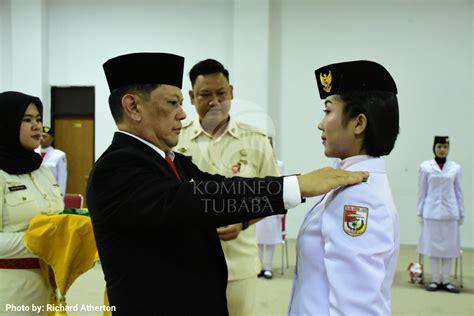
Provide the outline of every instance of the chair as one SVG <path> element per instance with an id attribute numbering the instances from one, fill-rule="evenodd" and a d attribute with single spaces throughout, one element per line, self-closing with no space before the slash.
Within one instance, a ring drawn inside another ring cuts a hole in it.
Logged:
<path id="1" fill-rule="evenodd" d="M 83 196 L 80 194 L 78 194 L 66 193 L 64 200 L 65 208 L 82 208 L 83 206 Z"/>
<path id="2" fill-rule="evenodd" d="M 286 242 L 286 215 L 283 215 L 281 219 L 282 236 L 282 240 L 281 245 L 282 243 L 282 249 L 281 254 L 282 252 L 281 261 L 281 275 L 285 274 L 284 273 L 284 268 L 285 256 L 286 258 L 286 268 L 289 268 L 288 250 L 288 246 Z"/>
<path id="3" fill-rule="evenodd" d="M 454 279 L 458 280 L 457 279 L 457 275 L 458 267 L 459 264 L 460 276 L 460 288 L 463 288 L 463 272 L 462 249 L 461 249 L 458 257 L 455 258 L 455 262 L 454 267 L 455 270 L 454 275 Z M 422 282 L 424 285 L 424 274 L 425 276 L 424 256 L 421 254 L 419 254 L 419 262 L 423 267 Z"/>

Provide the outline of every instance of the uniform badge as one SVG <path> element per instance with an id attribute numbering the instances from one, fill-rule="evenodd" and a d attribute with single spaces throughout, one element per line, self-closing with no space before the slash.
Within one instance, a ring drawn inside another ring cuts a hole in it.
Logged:
<path id="1" fill-rule="evenodd" d="M 326 74 L 320 73 L 320 81 L 323 86 L 323 90 L 327 92 L 328 93 L 330 92 L 332 88 L 331 83 L 332 85 L 332 74 L 330 70 L 328 74 Z"/>
<path id="2" fill-rule="evenodd" d="M 8 187 L 9 191 L 12 192 L 18 191 L 21 190 L 25 190 L 28 188 L 24 185 L 18 185 L 14 186 Z"/>
<path id="3" fill-rule="evenodd" d="M 238 164 L 233 165 L 231 169 L 232 173 L 235 174 L 239 173 L 240 171 L 241 164 L 240 163 L 236 163 Z"/>
<path id="4" fill-rule="evenodd" d="M 232 173 L 235 174 L 239 173 L 241 169 L 241 166 L 244 165 L 248 164 L 248 161 L 243 159 L 241 159 L 238 163 L 232 166 L 231 169 Z"/>
<path id="5" fill-rule="evenodd" d="M 344 208 L 343 226 L 344 232 L 350 236 L 355 237 L 362 235 L 366 231 L 368 219 L 368 211 L 369 211 L 367 207 L 356 206 L 350 205 L 345 205 Z"/>

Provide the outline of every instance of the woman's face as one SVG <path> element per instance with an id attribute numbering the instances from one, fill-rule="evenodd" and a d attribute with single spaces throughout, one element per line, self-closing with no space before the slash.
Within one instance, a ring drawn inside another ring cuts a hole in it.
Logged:
<path id="1" fill-rule="evenodd" d="M 344 104 L 338 95 L 331 95 L 325 101 L 324 117 L 318 125 L 318 129 L 322 132 L 321 137 L 326 156 L 343 159 L 364 153 L 361 152 L 361 145 L 356 139 L 355 129 L 356 127 L 356 118 L 350 119 L 348 124 L 344 128 L 343 123 L 343 114 Z"/>
<path id="2" fill-rule="evenodd" d="M 449 144 L 443 144 L 437 143 L 435 146 L 434 151 L 435 149 L 435 155 L 440 158 L 445 158 L 448 156 L 449 150 Z"/>
<path id="3" fill-rule="evenodd" d="M 36 105 L 34 103 L 30 103 L 25 112 L 22 121 L 20 128 L 20 144 L 27 150 L 33 150 L 37 148 L 40 144 L 41 139 L 42 135 L 42 119 L 40 115 Z"/>

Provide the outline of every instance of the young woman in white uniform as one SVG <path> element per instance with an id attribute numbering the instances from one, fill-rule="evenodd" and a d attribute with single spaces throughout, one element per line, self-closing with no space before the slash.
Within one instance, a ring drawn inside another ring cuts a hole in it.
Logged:
<path id="1" fill-rule="evenodd" d="M 315 73 L 321 99 L 325 99 L 324 119 L 318 124 L 326 157 L 338 158 L 336 165 L 340 169 L 368 171 L 369 177 L 366 183 L 336 189 L 324 195 L 316 205 L 307 213 L 299 232 L 297 242 L 297 261 L 288 313 L 293 316 L 337 315 L 378 316 L 391 314 L 391 289 L 399 251 L 399 220 L 393 200 L 382 156 L 389 154 L 393 148 L 399 131 L 399 116 L 395 82 L 384 66 L 368 61 L 356 61 L 328 65 L 316 70 Z"/>
<path id="2" fill-rule="evenodd" d="M 461 168 L 459 164 L 446 158 L 449 152 L 449 136 L 435 136 L 433 150 L 436 158 L 422 162 L 419 172 L 419 187 L 417 209 L 418 220 L 422 225 L 421 233 L 417 249 L 418 253 L 429 256 L 432 275 L 432 281 L 427 285 L 426 290 L 435 291 L 442 289 L 454 293 L 459 293 L 459 289 L 449 282 L 449 277 L 453 258 L 458 257 L 460 252 L 460 239 L 459 226 L 463 224 L 464 214 L 463 197 L 461 181 Z"/>
<path id="3" fill-rule="evenodd" d="M 23 237 L 31 219 L 39 214 L 60 212 L 64 207 L 59 187 L 47 167 L 41 165 L 42 161 L 40 156 L 33 150 L 39 146 L 42 132 L 42 103 L 38 98 L 17 92 L 2 92 L 0 96 L 0 131 L 2 135 L 2 141 L 0 145 L 0 314 L 11 315 L 39 315 L 32 311 L 32 306 L 42 306 L 45 315 L 46 305 L 52 292 L 40 272 L 38 259 L 26 248 Z M 14 307 L 24 311 L 22 312 L 12 309 Z"/>
<path id="4" fill-rule="evenodd" d="M 51 127 L 43 126 L 43 132 L 42 136 L 41 145 L 37 150 L 41 155 L 43 159 L 43 164 L 47 166 L 51 171 L 60 187 L 62 194 L 64 198 L 66 192 L 67 178 L 67 165 L 66 154 L 62 151 L 53 147 L 52 145 L 54 141 L 54 131 Z"/>

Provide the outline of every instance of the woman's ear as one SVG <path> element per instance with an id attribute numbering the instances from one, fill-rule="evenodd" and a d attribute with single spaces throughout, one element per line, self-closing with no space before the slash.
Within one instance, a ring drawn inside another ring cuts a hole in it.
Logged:
<path id="1" fill-rule="evenodd" d="M 134 121 L 141 121 L 141 115 L 139 109 L 138 96 L 133 94 L 125 94 L 122 98 L 122 106 L 124 114 L 124 115 L 128 117 Z"/>
<path id="2" fill-rule="evenodd" d="M 355 119 L 354 134 L 358 136 L 363 134 L 367 126 L 367 118 L 364 113 L 363 115 L 361 112 Z"/>

